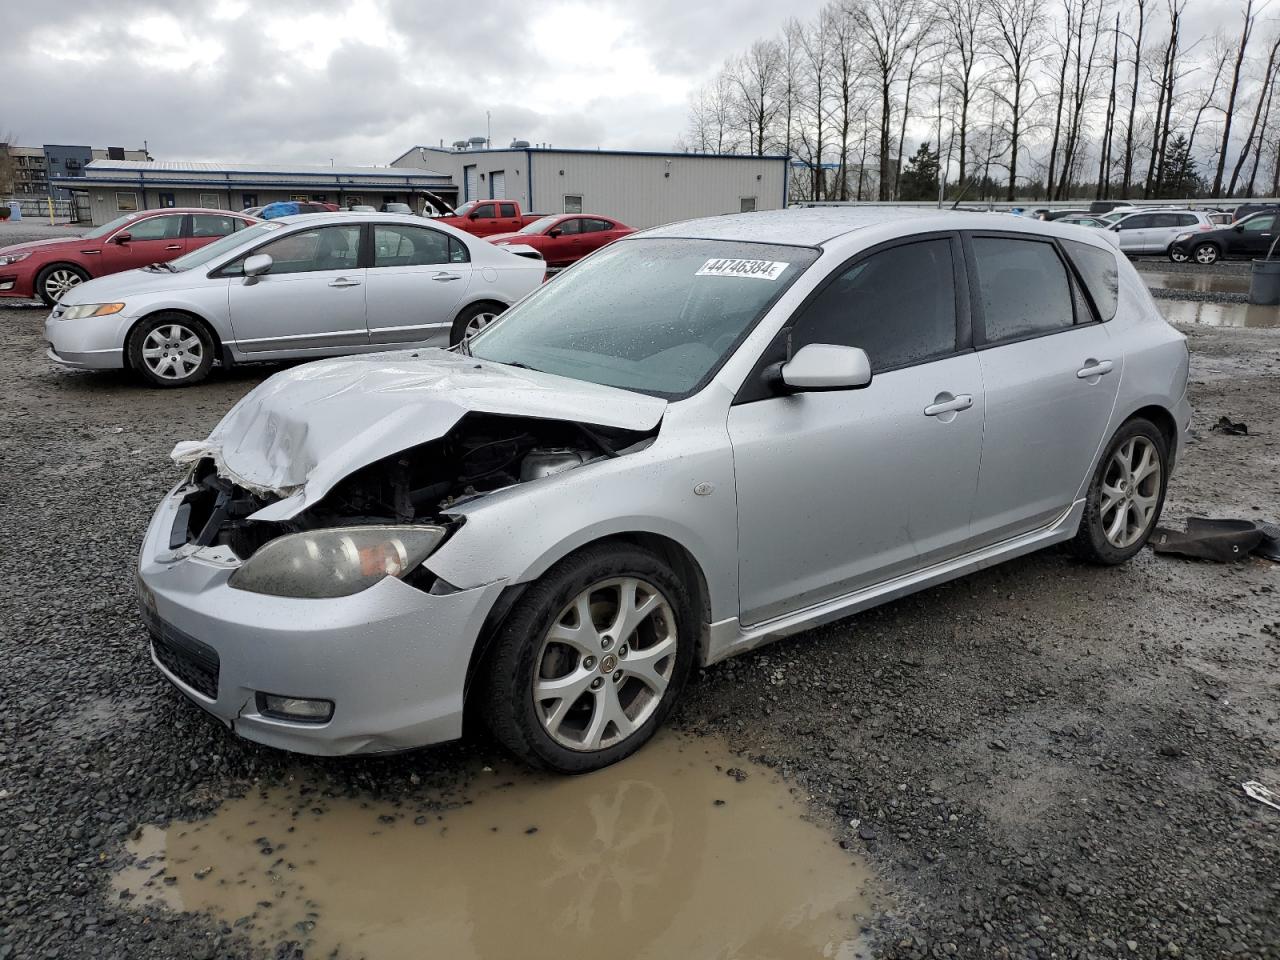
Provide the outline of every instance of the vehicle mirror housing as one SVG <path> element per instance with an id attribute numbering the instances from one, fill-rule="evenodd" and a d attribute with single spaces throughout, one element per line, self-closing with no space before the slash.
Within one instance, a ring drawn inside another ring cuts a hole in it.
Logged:
<path id="1" fill-rule="evenodd" d="M 1238 233 L 1244 233 L 1244 225 L 1235 225 L 1233 229 Z"/>
<path id="2" fill-rule="evenodd" d="M 132 239 L 131 233 L 124 231 L 113 235 L 112 242 L 116 244 L 124 244 L 129 243 Z"/>
<path id="3" fill-rule="evenodd" d="M 548 232 L 548 236 L 552 238 L 557 238 L 562 235 L 562 231 L 558 228 L 554 228 Z"/>
<path id="4" fill-rule="evenodd" d="M 470 220 L 475 220 L 479 219 L 479 212 L 473 212 L 468 215 Z"/>
<path id="5" fill-rule="evenodd" d="M 808 344 L 800 349 L 792 359 L 782 364 L 779 371 L 782 384 L 791 392 L 805 392 L 864 388 L 872 382 L 872 371 L 869 357 L 863 348 L 826 344 Z"/>
<path id="6" fill-rule="evenodd" d="M 256 254 L 245 258 L 242 268 L 246 285 L 256 283 L 259 277 L 269 272 L 273 264 L 273 258 L 267 254 Z"/>

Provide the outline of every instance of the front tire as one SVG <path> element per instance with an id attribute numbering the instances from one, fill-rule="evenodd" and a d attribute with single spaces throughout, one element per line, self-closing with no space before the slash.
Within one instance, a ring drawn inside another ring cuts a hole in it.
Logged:
<path id="1" fill-rule="evenodd" d="M 51 308 L 71 289 L 89 279 L 88 273 L 82 269 L 70 264 L 50 264 L 41 270 L 35 279 L 35 290 L 40 299 Z"/>
<path id="2" fill-rule="evenodd" d="M 126 354 L 131 368 L 153 387 L 172 388 L 191 386 L 205 379 L 213 366 L 216 349 L 214 338 L 204 323 L 186 314 L 167 311 L 146 318 L 131 331 L 126 346 Z"/>
<path id="3" fill-rule="evenodd" d="M 1215 263 L 1221 258 L 1221 252 L 1215 244 L 1211 243 L 1202 243 L 1195 247 L 1193 253 L 1193 257 L 1198 264 L 1207 266 Z"/>
<path id="4" fill-rule="evenodd" d="M 1187 254 L 1172 244 L 1168 249 L 1167 253 L 1170 260 L 1175 263 L 1186 263 L 1190 259 Z"/>
<path id="5" fill-rule="evenodd" d="M 673 708 L 693 665 L 698 623 L 687 590 L 670 568 L 654 553 L 623 543 L 592 546 L 561 561 L 528 589 L 502 625 L 484 665 L 483 712 L 492 733 L 507 749 L 532 765 L 567 774 L 590 772 L 624 759 L 648 741 Z"/>
<path id="6" fill-rule="evenodd" d="M 456 317 L 451 330 L 450 345 L 455 346 L 465 339 L 469 340 L 495 321 L 507 309 L 503 305 L 492 303 L 479 303 L 465 309 Z"/>
<path id="7" fill-rule="evenodd" d="M 1142 418 L 1135 418 L 1121 426 L 1106 449 L 1088 489 L 1085 508 L 1078 532 L 1068 547 L 1079 558 L 1102 565 L 1117 565 L 1128 560 L 1143 548 L 1159 520 L 1165 496 L 1168 474 L 1168 447 L 1164 436 L 1154 424 Z"/>

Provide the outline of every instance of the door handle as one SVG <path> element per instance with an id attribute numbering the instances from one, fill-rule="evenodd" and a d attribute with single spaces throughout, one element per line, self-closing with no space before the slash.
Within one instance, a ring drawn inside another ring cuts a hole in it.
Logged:
<path id="1" fill-rule="evenodd" d="M 432 279 L 439 282 L 446 282 L 461 279 L 461 275 L 439 272 L 432 276 Z"/>
<path id="2" fill-rule="evenodd" d="M 1076 377 L 1080 379 L 1088 379 L 1104 375 L 1112 371 L 1113 367 L 1113 363 L 1109 360 L 1097 361 L 1090 359 L 1085 361 L 1085 366 L 1076 371 Z"/>
<path id="3" fill-rule="evenodd" d="M 346 278 L 337 278 L 329 282 L 329 287 L 340 288 L 352 287 L 355 286 L 360 285 L 360 281 Z"/>
<path id="4" fill-rule="evenodd" d="M 169 244 L 164 247 L 164 249 L 169 250 L 178 250 L 182 249 L 181 244 Z"/>
<path id="5" fill-rule="evenodd" d="M 973 395 L 962 394 L 956 396 L 949 400 L 940 400 L 924 408 L 924 415 L 932 417 L 966 410 L 973 406 Z"/>

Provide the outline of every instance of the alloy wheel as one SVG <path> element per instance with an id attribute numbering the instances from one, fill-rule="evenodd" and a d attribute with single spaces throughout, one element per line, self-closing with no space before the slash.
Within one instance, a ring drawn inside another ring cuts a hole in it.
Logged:
<path id="1" fill-rule="evenodd" d="M 464 338 L 468 340 L 473 337 L 494 322 L 497 318 L 498 314 L 493 312 L 479 312 L 468 320 L 464 334 Z"/>
<path id="2" fill-rule="evenodd" d="M 596 751 L 615 746 L 639 730 L 658 708 L 675 670 L 678 635 L 675 615 L 669 600 L 653 585 L 639 578 L 625 577 L 599 582 L 578 593 L 561 611 L 545 635 L 537 659 L 532 691 L 537 715 L 547 733 L 561 746 L 578 751 Z"/>
<path id="3" fill-rule="evenodd" d="M 142 345 L 142 357 L 149 370 L 162 380 L 181 380 L 189 376 L 200 366 L 204 356 L 204 348 L 196 332 L 181 324 L 173 323 L 159 326 L 147 333 Z"/>
<path id="4" fill-rule="evenodd" d="M 81 276 L 75 271 L 61 267 L 50 272 L 44 282 L 44 291 L 48 298 L 56 302 L 62 298 L 69 290 L 83 282 Z"/>
<path id="5" fill-rule="evenodd" d="M 1189 259 L 1188 255 L 1180 249 L 1170 247 L 1169 256 L 1172 262 L 1179 263 L 1186 263 Z"/>
<path id="6" fill-rule="evenodd" d="M 1209 265 L 1215 263 L 1218 258 L 1218 253 L 1216 248 L 1209 244 L 1205 244 L 1196 249 L 1195 256 L 1197 263 L 1204 265 Z"/>
<path id="7" fill-rule="evenodd" d="M 1100 515 L 1105 537 L 1112 546 L 1121 549 L 1129 548 L 1144 536 L 1154 519 L 1161 489 L 1162 469 L 1159 455 L 1152 441 L 1141 435 L 1126 441 L 1112 454 L 1102 478 Z"/>

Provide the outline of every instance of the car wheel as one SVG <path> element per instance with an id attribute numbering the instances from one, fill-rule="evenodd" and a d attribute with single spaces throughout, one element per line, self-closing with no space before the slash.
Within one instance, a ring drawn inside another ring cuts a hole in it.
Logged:
<path id="1" fill-rule="evenodd" d="M 137 325 L 129 335 L 126 351 L 131 367 L 153 386 L 168 388 L 190 386 L 206 378 L 214 362 L 216 347 L 213 337 L 204 323 L 183 313 L 165 312 L 149 317 Z"/>
<path id="2" fill-rule="evenodd" d="M 1184 263 L 1188 261 L 1189 257 L 1185 252 L 1173 245 L 1168 248 L 1168 256 L 1171 261 L 1177 263 Z"/>
<path id="3" fill-rule="evenodd" d="M 52 307 L 72 288 L 89 279 L 89 275 L 82 269 L 68 264 L 53 264 L 40 271 L 35 282 L 36 293 L 45 304 Z"/>
<path id="4" fill-rule="evenodd" d="M 1195 247 L 1193 254 L 1195 261 L 1202 265 L 1211 265 L 1217 262 L 1220 257 L 1220 252 L 1217 246 L 1211 243 L 1203 243 Z"/>
<path id="5" fill-rule="evenodd" d="M 502 305 L 491 303 L 474 304 L 462 311 L 455 320 L 451 331 L 450 344 L 456 345 L 465 339 L 470 339 L 494 322 L 506 308 Z"/>
<path id="6" fill-rule="evenodd" d="M 579 773 L 599 769 L 624 758 L 643 746 L 669 714 L 689 674 L 693 662 L 697 633 L 692 604 L 683 583 L 658 556 L 642 548 L 616 544 L 587 548 L 556 565 L 524 593 L 502 625 L 485 662 L 483 709 L 488 726 L 504 747 L 531 764 L 563 773 Z"/>
<path id="7" fill-rule="evenodd" d="M 1139 418 L 1126 422 L 1112 439 L 1101 460 L 1087 493 L 1085 510 L 1077 534 L 1068 546 L 1077 556 L 1095 563 L 1113 565 L 1125 562 L 1142 549 L 1159 519 L 1164 501 L 1168 472 L 1168 451 L 1165 437 L 1151 421 Z"/>

